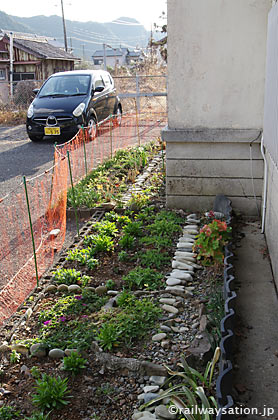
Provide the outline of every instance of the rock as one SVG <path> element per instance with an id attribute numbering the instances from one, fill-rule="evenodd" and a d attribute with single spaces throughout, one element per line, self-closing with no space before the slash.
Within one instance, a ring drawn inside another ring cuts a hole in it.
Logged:
<path id="1" fill-rule="evenodd" d="M 162 307 L 163 310 L 169 312 L 173 314 L 177 314 L 179 312 L 178 309 L 170 305 L 164 304 Z"/>
<path id="2" fill-rule="evenodd" d="M 160 325 L 160 329 L 164 332 L 171 332 L 171 328 L 169 326 L 165 325 Z"/>
<path id="3" fill-rule="evenodd" d="M 194 258 L 194 261 L 197 254 L 192 252 L 184 251 L 176 251 L 174 255 L 177 256 L 183 257 L 184 258 L 188 257 L 189 258 Z"/>
<path id="4" fill-rule="evenodd" d="M 55 293 L 57 290 L 57 286 L 52 284 L 50 285 L 49 285 L 44 289 L 44 293 Z"/>
<path id="5" fill-rule="evenodd" d="M 64 284 L 60 284 L 59 286 L 58 284 L 57 291 L 60 292 L 68 292 L 68 285 Z"/>
<path id="6" fill-rule="evenodd" d="M 189 331 L 189 328 L 187 327 L 181 327 L 179 331 L 181 333 L 183 333 Z"/>
<path id="7" fill-rule="evenodd" d="M 41 343 L 34 343 L 30 348 L 30 352 L 31 356 L 40 357 L 38 358 L 45 357 L 47 353 L 45 348 L 43 344 Z"/>
<path id="8" fill-rule="evenodd" d="M 190 234 L 191 235 L 195 235 L 199 234 L 199 231 L 196 229 L 184 229 L 183 232 L 186 233 Z"/>
<path id="9" fill-rule="evenodd" d="M 88 286 L 84 288 L 84 291 L 95 293 L 95 288 L 93 287 Z"/>
<path id="10" fill-rule="evenodd" d="M 196 225 L 192 224 L 188 224 L 190 225 L 186 225 L 183 229 L 185 231 L 191 230 L 193 229 L 197 230 L 198 229 L 198 225 L 194 224 Z"/>
<path id="11" fill-rule="evenodd" d="M 18 352 L 19 353 L 26 355 L 30 352 L 29 351 L 27 347 L 21 344 L 15 344 L 11 346 L 11 350 L 14 350 Z"/>
<path id="12" fill-rule="evenodd" d="M 117 291 L 112 290 L 108 290 L 107 293 L 107 295 L 111 296 L 115 296 L 118 295 L 119 292 Z"/>
<path id="13" fill-rule="evenodd" d="M 156 416 L 148 411 L 144 411 L 143 414 L 144 415 L 140 418 L 143 420 L 156 419 Z"/>
<path id="14" fill-rule="evenodd" d="M 190 281 L 194 280 L 193 279 L 190 273 L 188 273 L 178 269 L 176 269 L 172 271 L 171 275 L 176 278 L 185 280 Z"/>
<path id="15" fill-rule="evenodd" d="M 176 414 L 172 414 L 169 410 L 169 408 L 164 405 L 161 404 L 155 408 L 155 414 L 163 419 L 167 419 L 172 420 L 176 419 Z M 177 411 L 178 413 L 178 410 Z"/>
<path id="16" fill-rule="evenodd" d="M 3 344 L 1 345 L 0 346 L 0 354 L 3 353 L 9 352 L 10 351 L 10 347 L 8 345 L 4 344 Z"/>
<path id="17" fill-rule="evenodd" d="M 169 286 L 173 286 L 178 285 L 182 283 L 181 279 L 178 279 L 171 277 L 167 279 L 166 284 Z"/>
<path id="18" fill-rule="evenodd" d="M 159 396 L 158 395 L 157 393 L 153 393 L 149 392 L 150 393 L 143 393 L 137 396 L 138 400 L 144 400 L 144 403 L 147 403 L 154 399 L 155 399 Z"/>
<path id="19" fill-rule="evenodd" d="M 77 353 L 79 351 L 76 349 L 65 349 L 64 354 L 65 352 L 65 356 L 69 356 L 73 353 Z"/>
<path id="20" fill-rule="evenodd" d="M 82 291 L 81 287 L 79 285 L 73 284 L 69 286 L 68 287 L 68 292 L 71 293 L 81 293 Z"/>
<path id="21" fill-rule="evenodd" d="M 150 380 L 150 382 L 161 387 L 163 386 L 167 378 L 166 376 L 158 376 L 155 375 L 151 376 L 149 380 Z"/>
<path id="22" fill-rule="evenodd" d="M 175 303 L 176 301 L 176 299 L 172 298 L 162 298 L 158 300 L 160 301 L 158 302 L 167 304 L 171 305 Z"/>
<path id="23" fill-rule="evenodd" d="M 206 330 L 208 322 L 207 317 L 206 315 L 202 315 L 200 319 L 200 322 L 199 329 L 202 333 L 203 332 Z"/>
<path id="24" fill-rule="evenodd" d="M 95 289 L 95 293 L 100 296 L 102 296 L 106 294 L 107 292 L 107 287 L 105 286 L 99 286 Z"/>
<path id="25" fill-rule="evenodd" d="M 198 217 L 197 216 L 195 213 L 191 213 L 193 214 L 189 214 L 187 217 L 187 221 L 188 219 L 192 219 L 193 217 L 193 219 Z"/>
<path id="26" fill-rule="evenodd" d="M 150 386 L 146 386 L 143 388 L 144 392 L 144 393 L 148 393 L 150 392 L 154 393 L 158 391 L 159 390 L 159 386 L 157 385 L 154 385 Z"/>
<path id="27" fill-rule="evenodd" d="M 63 350 L 59 349 L 55 348 L 57 349 L 54 349 L 50 350 L 49 355 L 50 358 L 57 359 L 61 359 L 65 356 L 65 352 Z"/>
<path id="28" fill-rule="evenodd" d="M 189 265 L 179 261 L 173 260 L 172 263 L 172 268 L 176 269 L 187 270 L 193 271 L 192 270 L 192 266 Z"/>
<path id="29" fill-rule="evenodd" d="M 156 342 L 161 341 L 167 336 L 166 333 L 157 333 L 159 334 L 154 334 L 156 335 L 152 336 L 152 341 Z"/>
<path id="30" fill-rule="evenodd" d="M 20 373 L 24 374 L 26 376 L 31 376 L 30 370 L 29 369 L 26 365 L 22 365 L 20 371 Z"/>
<path id="31" fill-rule="evenodd" d="M 57 237 L 60 233 L 60 229 L 54 229 L 50 231 L 49 234 L 49 239 L 53 239 Z"/>
<path id="32" fill-rule="evenodd" d="M 168 340 L 164 340 L 161 342 L 161 346 L 164 350 L 164 348 L 168 348 L 170 344 L 170 341 Z"/>
<path id="33" fill-rule="evenodd" d="M 180 242 L 178 243 L 177 244 L 177 248 L 182 248 L 192 250 L 193 243 L 187 242 Z"/>
<path id="34" fill-rule="evenodd" d="M 177 285 L 175 286 L 168 286 L 164 289 L 167 291 L 178 290 L 183 291 L 185 290 L 185 286 L 181 285 Z"/>
<path id="35" fill-rule="evenodd" d="M 141 412 L 136 412 L 138 413 L 134 413 L 132 416 L 132 420 L 138 420 L 142 418 L 143 417 L 143 413 Z"/>
<path id="36" fill-rule="evenodd" d="M 27 320 L 30 319 L 31 316 L 33 312 L 34 311 L 30 308 L 28 308 L 25 313 L 25 317 Z"/>

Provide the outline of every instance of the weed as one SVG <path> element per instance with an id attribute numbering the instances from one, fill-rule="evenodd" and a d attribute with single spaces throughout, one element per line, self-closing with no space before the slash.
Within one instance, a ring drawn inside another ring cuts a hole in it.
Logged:
<path id="1" fill-rule="evenodd" d="M 84 240 L 84 244 L 87 246 L 91 246 L 91 254 L 95 255 L 96 254 L 106 252 L 112 252 L 114 249 L 114 245 L 113 241 L 110 236 L 108 236 L 104 234 L 99 234 L 95 235 L 85 236 Z"/>
<path id="2" fill-rule="evenodd" d="M 21 357 L 20 352 L 19 354 L 16 350 L 12 350 L 11 354 L 10 355 L 10 362 L 11 364 L 15 364 L 19 363 Z"/>
<path id="3" fill-rule="evenodd" d="M 150 249 L 152 250 L 141 251 L 143 252 L 138 252 L 138 255 L 141 265 L 147 267 L 154 267 L 158 269 L 160 269 L 164 266 L 170 262 L 171 258 L 168 254 L 155 249 Z"/>
<path id="4" fill-rule="evenodd" d="M 13 420 L 20 417 L 20 413 L 13 408 L 13 407 L 5 405 L 4 404 L 1 408 L 0 406 L 0 416 L 1 420 Z"/>
<path id="5" fill-rule="evenodd" d="M 115 286 L 115 282 L 111 279 L 110 279 L 106 281 L 105 285 L 108 290 L 112 290 Z"/>
<path id="6" fill-rule="evenodd" d="M 135 237 L 142 236 L 143 222 L 139 221 L 134 221 L 136 222 L 130 222 L 124 226 L 123 230 L 126 235 L 129 235 Z"/>
<path id="7" fill-rule="evenodd" d="M 36 366 L 32 366 L 30 370 L 30 372 L 33 378 L 38 379 L 41 377 L 41 373 L 40 369 Z"/>
<path id="8" fill-rule="evenodd" d="M 103 222 L 98 222 L 93 225 L 93 229 L 97 232 L 102 235 L 107 235 L 105 236 L 113 237 L 117 235 L 118 230 L 114 221 L 101 221 Z"/>
<path id="9" fill-rule="evenodd" d="M 163 283 L 162 282 L 163 275 L 155 270 L 150 268 L 137 267 L 129 272 L 126 276 L 123 277 L 123 281 L 127 284 L 129 289 L 140 289 L 145 288 L 149 290 L 155 290 L 161 287 Z"/>
<path id="10" fill-rule="evenodd" d="M 46 374 L 43 374 L 41 379 L 37 379 L 35 388 L 36 394 L 32 394 L 32 400 L 33 404 L 38 406 L 41 410 L 49 410 L 58 408 L 66 405 L 70 402 L 66 399 L 70 398 L 68 389 L 67 388 L 67 384 L 68 378 L 63 379 L 59 376 L 56 378 Z"/>
<path id="11" fill-rule="evenodd" d="M 118 254 L 118 260 L 121 262 L 125 262 L 129 260 L 130 258 L 129 254 L 125 251 L 120 251 Z"/>
<path id="12" fill-rule="evenodd" d="M 52 275 L 52 280 L 59 284 L 65 284 L 69 285 L 74 284 L 80 284 L 81 282 L 81 276 L 82 278 L 81 272 L 74 269 L 67 269 L 61 268 L 63 269 L 58 269 L 53 272 Z"/>
<path id="13" fill-rule="evenodd" d="M 51 410 L 49 413 L 45 414 L 42 412 L 37 412 L 33 413 L 31 417 L 26 418 L 26 420 L 49 420 L 49 417 L 51 413 Z"/>
<path id="14" fill-rule="evenodd" d="M 113 346 L 115 346 L 119 344 L 118 338 L 119 338 L 120 333 L 114 323 L 108 324 L 110 323 L 104 323 L 101 327 L 99 333 L 98 333 L 96 338 L 99 342 L 101 347 L 106 350 L 112 350 Z"/>
<path id="15" fill-rule="evenodd" d="M 63 359 L 63 369 L 70 372 L 74 375 L 78 374 L 80 371 L 80 370 L 85 368 L 86 359 L 82 358 L 77 352 L 71 352 L 71 354 Z"/>
<path id="16" fill-rule="evenodd" d="M 119 241 L 119 246 L 123 249 L 130 249 L 134 247 L 135 243 L 135 239 L 134 237 L 129 235 L 130 234 L 126 234 L 122 236 L 122 237 Z"/>

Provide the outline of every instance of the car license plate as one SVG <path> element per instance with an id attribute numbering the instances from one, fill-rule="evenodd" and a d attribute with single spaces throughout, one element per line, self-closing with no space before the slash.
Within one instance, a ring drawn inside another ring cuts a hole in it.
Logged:
<path id="1" fill-rule="evenodd" d="M 47 135 L 60 135 L 60 127 L 44 127 L 44 134 Z"/>

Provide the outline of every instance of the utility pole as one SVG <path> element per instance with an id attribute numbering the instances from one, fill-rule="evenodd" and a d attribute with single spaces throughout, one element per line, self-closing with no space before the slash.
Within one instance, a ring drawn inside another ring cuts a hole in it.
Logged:
<path id="1" fill-rule="evenodd" d="M 13 98 L 13 32 L 10 32 L 9 36 L 10 40 L 10 47 L 9 51 L 10 59 L 10 95 L 12 100 Z"/>
<path id="2" fill-rule="evenodd" d="M 66 28 L 64 15 L 63 0 L 61 0 L 61 4 L 62 16 L 63 25 L 64 39 L 65 51 L 67 52 L 68 50 L 67 45 L 67 41 Z"/>
<path id="3" fill-rule="evenodd" d="M 107 66 L 106 55 L 106 45 L 107 44 L 103 43 L 103 58 L 104 70 L 107 70 Z"/>

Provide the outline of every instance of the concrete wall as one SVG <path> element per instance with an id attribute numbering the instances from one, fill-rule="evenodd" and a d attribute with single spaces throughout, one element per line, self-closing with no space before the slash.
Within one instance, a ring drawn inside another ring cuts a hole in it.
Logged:
<path id="1" fill-rule="evenodd" d="M 263 118 L 267 24 L 267 16 L 271 6 L 271 0 L 168 0 L 168 128 L 161 134 L 166 141 L 167 177 L 167 204 L 171 207 L 181 207 L 189 210 L 210 208 L 215 194 L 223 193 L 231 198 L 235 207 L 249 214 L 257 214 L 257 206 L 254 199 L 253 188 L 257 197 L 260 206 L 263 172 L 263 167 L 258 146 L 253 145 L 256 162 L 254 166 L 254 189 L 251 177 L 249 155 L 249 143 L 259 135 Z"/>
<path id="2" fill-rule="evenodd" d="M 278 249 L 277 245 L 278 241 L 277 237 L 278 233 L 278 228 L 277 230 L 278 222 L 278 169 L 274 162 L 266 150 L 266 155 L 268 170 L 268 181 L 266 210 L 265 233 L 266 237 L 272 265 L 272 267 L 277 287 L 278 285 Z"/>

